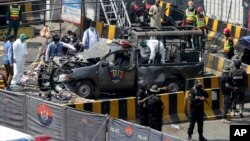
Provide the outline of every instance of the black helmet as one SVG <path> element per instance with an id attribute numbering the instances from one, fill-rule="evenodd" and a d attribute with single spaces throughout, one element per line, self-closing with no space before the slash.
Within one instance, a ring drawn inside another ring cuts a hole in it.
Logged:
<path id="1" fill-rule="evenodd" d="M 241 65 L 241 61 L 240 60 L 236 60 L 234 63 L 234 66 L 239 69 Z"/>
<path id="2" fill-rule="evenodd" d="M 60 38 L 58 34 L 54 34 L 56 35 L 53 35 L 53 41 L 57 42 L 61 39 Z"/>
<path id="3" fill-rule="evenodd" d="M 146 81 L 144 80 L 140 80 L 138 83 L 139 88 L 146 88 Z"/>

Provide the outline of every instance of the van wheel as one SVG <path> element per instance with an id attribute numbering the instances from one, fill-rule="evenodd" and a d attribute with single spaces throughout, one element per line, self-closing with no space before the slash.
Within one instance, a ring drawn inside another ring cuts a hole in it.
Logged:
<path id="1" fill-rule="evenodd" d="M 181 85 L 180 81 L 179 81 L 176 79 L 168 79 L 165 83 L 164 85 L 167 86 L 168 92 L 171 93 L 177 92 L 181 90 Z"/>
<path id="2" fill-rule="evenodd" d="M 83 82 L 78 82 L 76 86 L 76 91 L 80 97 L 87 98 L 93 98 L 93 97 L 95 94 L 95 86 L 89 81 L 85 81 Z"/>

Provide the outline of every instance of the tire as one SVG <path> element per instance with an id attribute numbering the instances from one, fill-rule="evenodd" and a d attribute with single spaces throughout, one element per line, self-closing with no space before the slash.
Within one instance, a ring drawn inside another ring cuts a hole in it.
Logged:
<path id="1" fill-rule="evenodd" d="M 79 96 L 85 98 L 93 98 L 95 95 L 95 86 L 89 81 L 81 81 L 83 82 L 78 82 L 76 86 L 76 91 Z"/>
<path id="2" fill-rule="evenodd" d="M 181 90 L 181 83 L 180 82 L 177 78 L 175 79 L 176 78 L 172 78 L 167 80 L 166 81 L 164 85 L 167 86 L 168 90 L 169 93 L 173 93 L 177 92 Z"/>

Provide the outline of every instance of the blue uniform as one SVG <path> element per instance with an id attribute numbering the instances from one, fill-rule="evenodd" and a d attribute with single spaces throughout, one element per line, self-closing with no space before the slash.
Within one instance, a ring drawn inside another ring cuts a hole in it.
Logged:
<path id="1" fill-rule="evenodd" d="M 12 43 L 9 41 L 8 41 L 4 43 L 3 58 L 3 63 L 4 65 L 9 64 L 13 64 L 13 59 L 14 61 L 13 56 L 13 50 Z"/>

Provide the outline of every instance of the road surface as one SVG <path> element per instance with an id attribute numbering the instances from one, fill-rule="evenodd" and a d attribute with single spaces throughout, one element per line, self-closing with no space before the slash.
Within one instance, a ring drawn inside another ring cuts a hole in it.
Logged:
<path id="1" fill-rule="evenodd" d="M 230 132 L 230 124 L 245 125 L 250 125 L 250 103 L 246 103 L 244 107 L 245 107 L 244 114 L 244 118 L 240 118 L 237 112 L 236 115 L 236 116 L 232 118 L 231 118 L 230 122 L 226 123 L 222 123 L 221 120 L 208 120 L 204 122 L 204 135 L 208 140 L 209 141 L 229 141 L 230 135 L 229 130 Z M 179 138 L 187 139 L 188 135 L 187 136 L 187 131 L 189 124 L 190 123 L 181 123 L 177 124 L 163 125 L 163 132 L 164 132 L 171 135 L 181 137 Z M 193 137 L 192 136 L 193 141 L 198 141 L 197 125 L 196 123 L 196 128 L 195 126 Z"/>

